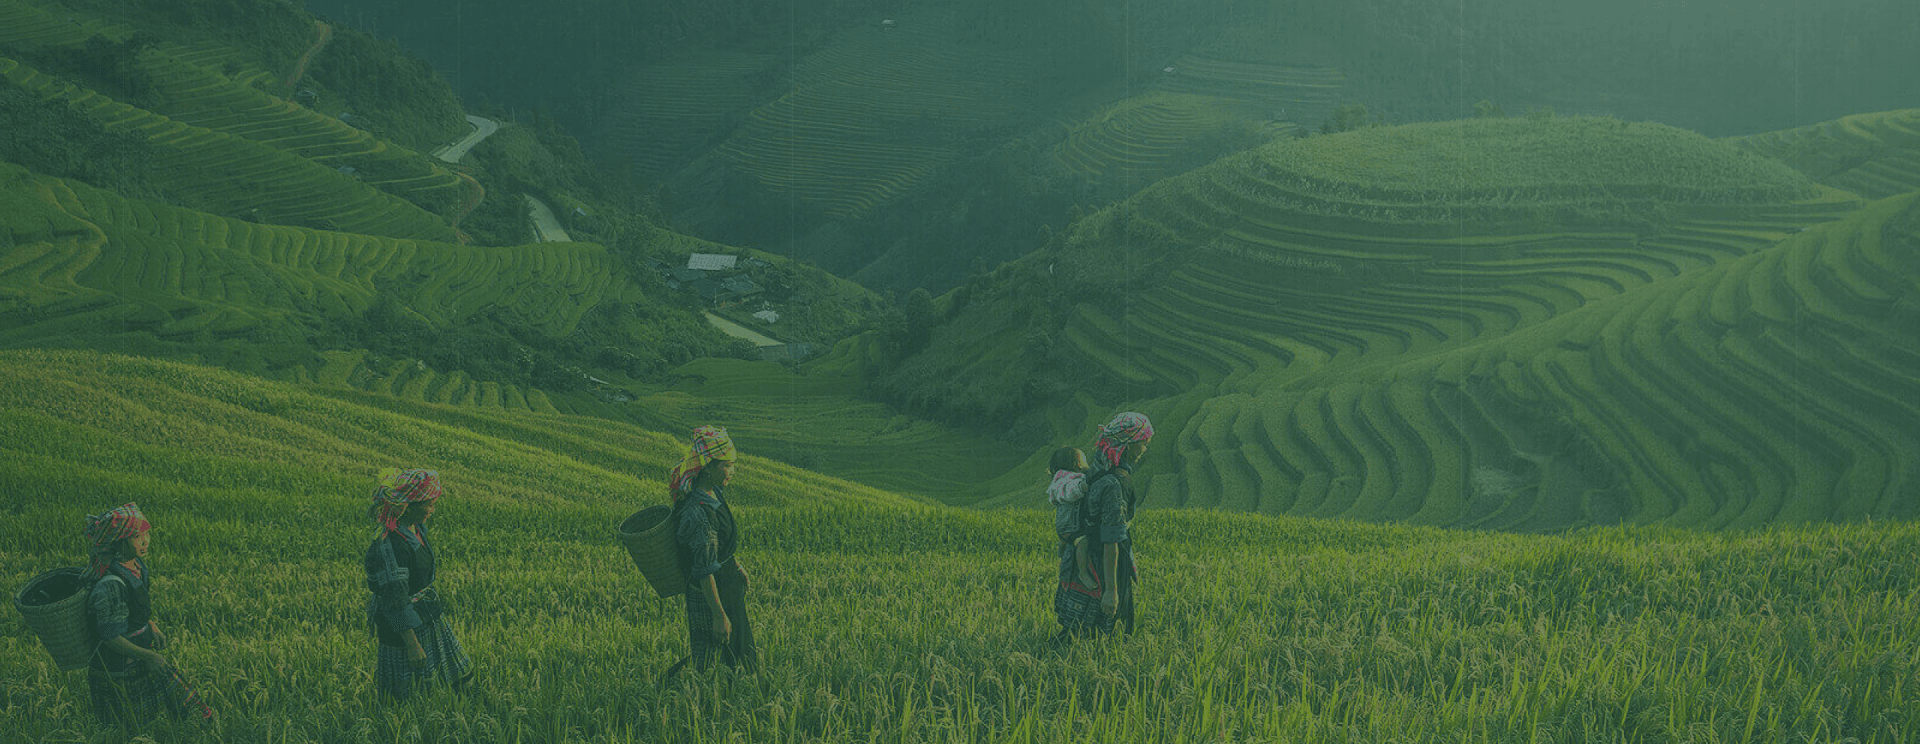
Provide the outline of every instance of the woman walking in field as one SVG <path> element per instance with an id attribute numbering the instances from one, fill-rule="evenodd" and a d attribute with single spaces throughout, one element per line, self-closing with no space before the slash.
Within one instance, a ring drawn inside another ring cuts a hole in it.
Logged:
<path id="1" fill-rule="evenodd" d="M 751 581 L 734 556 L 740 541 L 739 528 L 723 495 L 733 473 L 738 453 L 725 429 L 706 425 L 694 430 L 688 454 L 676 465 L 669 478 L 676 541 L 687 582 L 686 601 L 690 655 L 669 668 L 666 676 L 670 681 L 687 665 L 706 670 L 716 658 L 728 666 L 751 671 L 757 667 L 757 654 L 743 603 Z"/>
<path id="2" fill-rule="evenodd" d="M 1129 635 L 1134 629 L 1134 569 L 1129 528 L 1137 503 L 1132 476 L 1154 432 L 1149 419 L 1141 413 L 1121 413 L 1102 428 L 1096 446 L 1099 461 L 1085 496 L 1080 501 L 1079 537 L 1085 540 L 1086 552 L 1076 551 L 1075 540 L 1062 539 L 1059 549 L 1059 583 L 1055 597 L 1056 617 L 1062 629 L 1056 640 L 1062 642 L 1084 635 L 1111 633 L 1117 620 L 1122 620 Z M 1091 586 L 1082 578 L 1082 573 L 1091 574 Z M 1082 567 L 1083 560 L 1093 563 Z"/>
<path id="3" fill-rule="evenodd" d="M 88 677 L 93 710 L 102 723 L 130 728 L 155 719 L 164 712 L 180 719 L 209 721 L 213 715 L 174 666 L 158 652 L 167 646 L 167 638 L 152 618 L 152 576 L 144 560 L 151 550 L 151 526 L 137 505 L 130 503 L 88 519 L 84 534 L 90 546 L 91 568 L 96 579 L 89 596 L 88 617 L 101 641 L 90 662 Z"/>
<path id="4" fill-rule="evenodd" d="M 378 642 L 375 682 L 381 691 L 403 701 L 416 691 L 440 682 L 463 686 L 472 676 L 470 661 L 453 634 L 434 584 L 436 565 L 425 522 L 433 514 L 442 491 L 436 471 L 415 469 L 385 473 L 373 494 L 370 515 L 380 530 L 365 554 L 366 585 L 372 594 L 367 610 L 371 627 Z"/>

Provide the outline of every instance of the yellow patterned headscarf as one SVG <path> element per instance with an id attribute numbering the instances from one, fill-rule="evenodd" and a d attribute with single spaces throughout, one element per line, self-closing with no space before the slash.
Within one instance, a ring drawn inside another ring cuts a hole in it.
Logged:
<path id="1" fill-rule="evenodd" d="M 675 503 L 691 491 L 695 476 L 710 463 L 716 461 L 733 462 L 737 457 L 737 451 L 727 432 L 723 427 L 703 426 L 693 430 L 688 454 L 674 467 L 669 478 L 670 498 Z"/>

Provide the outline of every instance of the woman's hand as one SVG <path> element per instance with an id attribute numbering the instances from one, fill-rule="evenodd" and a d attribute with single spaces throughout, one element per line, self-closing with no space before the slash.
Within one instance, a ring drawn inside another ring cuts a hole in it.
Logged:
<path id="1" fill-rule="evenodd" d="M 164 673 L 169 672 L 173 668 L 170 662 L 162 655 L 156 652 L 149 651 L 144 659 L 150 670 L 155 673 Z"/>
<path id="2" fill-rule="evenodd" d="M 731 635 L 731 625 L 730 620 L 724 612 L 715 615 L 712 629 L 716 639 L 723 644 L 729 642 Z"/>
<path id="3" fill-rule="evenodd" d="M 150 621 L 149 626 L 150 631 L 154 634 L 155 650 L 164 649 L 168 646 L 168 638 L 158 627 L 158 626 Z"/>
<path id="4" fill-rule="evenodd" d="M 1119 592 L 1114 589 L 1109 589 L 1102 594 L 1101 603 L 1101 608 L 1103 613 L 1108 616 L 1116 616 L 1119 608 Z"/>

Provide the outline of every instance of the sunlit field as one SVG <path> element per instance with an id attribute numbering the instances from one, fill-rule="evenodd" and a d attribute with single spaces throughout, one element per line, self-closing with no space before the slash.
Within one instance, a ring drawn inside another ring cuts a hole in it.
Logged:
<path id="1" fill-rule="evenodd" d="M 662 501 L 661 477 L 679 446 L 670 437 L 593 419 L 417 404 L 369 406 L 350 397 L 180 365 L 79 353 L 0 353 L 0 576 L 14 589 L 40 571 L 84 562 L 78 528 L 84 514 L 136 499 L 155 523 L 156 619 L 174 636 L 173 656 L 220 714 L 203 738 L 214 741 L 1141 742 L 1905 742 L 1920 739 L 1913 699 L 1920 680 L 1920 527 L 1907 523 L 1788 527 L 1711 534 L 1633 527 L 1533 537 L 1147 507 L 1136 522 L 1142 571 L 1139 633 L 1053 651 L 1051 516 L 1037 510 L 972 511 L 935 506 L 748 456 L 735 488 L 763 668 L 755 674 L 714 673 L 663 686 L 659 674 L 686 650 L 680 600 L 655 600 L 613 538 L 613 527 L 631 510 Z M 442 590 L 480 676 L 473 687 L 396 705 L 377 700 L 372 680 L 374 641 L 365 633 L 360 555 L 371 534 L 362 497 L 380 466 L 440 467 L 449 490 L 438 516 Z M 58 672 L 13 611 L 0 631 L 0 729 L 11 742 L 115 741 L 91 720 L 83 672 Z M 163 722 L 149 732 L 155 741 L 195 740 Z"/>

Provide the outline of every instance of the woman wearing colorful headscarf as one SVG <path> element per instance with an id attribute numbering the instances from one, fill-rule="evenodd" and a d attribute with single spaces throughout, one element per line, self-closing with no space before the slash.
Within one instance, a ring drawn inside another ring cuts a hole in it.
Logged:
<path id="1" fill-rule="evenodd" d="M 717 657 L 725 665 L 752 670 L 757 664 L 757 655 L 745 610 L 745 595 L 751 581 L 735 558 L 740 536 L 738 526 L 723 494 L 730 481 L 738 454 L 725 428 L 709 426 L 695 428 L 687 455 L 676 465 L 669 478 L 676 541 L 687 582 L 686 602 L 690 655 L 670 668 L 666 676 L 670 679 L 690 663 L 695 669 L 707 669 Z"/>
<path id="2" fill-rule="evenodd" d="M 1062 629 L 1058 640 L 1065 641 L 1077 636 L 1112 632 L 1117 620 L 1124 620 L 1127 634 L 1134 628 L 1134 569 L 1129 525 L 1138 504 L 1132 476 L 1154 433 L 1150 420 L 1144 414 L 1129 412 L 1120 414 L 1102 427 L 1095 446 L 1098 462 L 1082 504 L 1080 527 L 1091 549 L 1087 552 L 1095 565 L 1090 567 L 1096 587 L 1083 584 L 1071 541 L 1064 542 L 1059 555 L 1059 583 L 1055 597 L 1055 612 Z"/>
<path id="3" fill-rule="evenodd" d="M 166 637 L 152 618 L 151 574 L 144 560 L 151 550 L 151 526 L 136 504 L 130 503 L 101 514 L 89 516 L 84 533 L 89 544 L 92 572 L 97 579 L 89 595 L 89 619 L 101 641 L 91 661 L 88 677 L 93 710 L 102 723 L 132 727 L 154 719 L 164 712 L 179 718 L 203 721 L 212 718 L 212 711 L 203 703 L 174 666 L 158 652 L 166 646 Z"/>
<path id="4" fill-rule="evenodd" d="M 437 472 L 430 470 L 387 470 L 373 493 L 370 514 L 380 531 L 369 546 L 364 559 L 367 587 L 373 595 L 368 605 L 369 623 L 379 644 L 375 677 L 378 688 L 401 701 L 419 690 L 437 683 L 462 685 L 472 678 L 471 663 L 452 632 L 434 583 L 436 563 L 425 522 L 434 512 L 442 491 Z"/>

